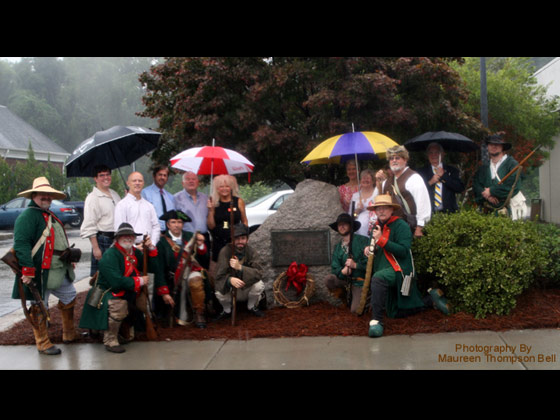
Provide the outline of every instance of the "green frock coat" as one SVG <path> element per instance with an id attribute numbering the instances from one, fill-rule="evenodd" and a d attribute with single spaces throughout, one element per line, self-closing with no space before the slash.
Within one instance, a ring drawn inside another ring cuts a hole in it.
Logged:
<path id="1" fill-rule="evenodd" d="M 477 204 L 482 205 L 486 203 L 493 208 L 500 209 L 504 204 L 516 180 L 516 173 L 510 175 L 503 184 L 499 185 L 499 180 L 496 178 L 492 179 L 490 167 L 489 163 L 478 168 L 473 181 L 473 190 Z M 500 179 L 504 178 L 518 163 L 513 157 L 508 156 L 499 167 L 497 172 Z M 490 188 L 490 194 L 500 200 L 497 206 L 491 205 L 482 195 L 484 188 Z M 515 196 L 519 191 L 522 183 L 518 180 L 510 197 Z"/>
<path id="2" fill-rule="evenodd" d="M 352 243 L 352 250 L 353 258 L 357 265 L 352 274 L 352 284 L 360 287 L 363 285 L 363 281 L 357 281 L 356 278 L 364 279 L 367 265 L 367 258 L 364 254 L 364 249 L 369 243 L 368 238 L 354 233 Z M 339 279 L 343 280 L 347 277 L 341 272 L 348 257 L 348 254 L 340 241 L 336 246 L 332 256 L 331 267 L 331 273 L 337 276 Z"/>
<path id="3" fill-rule="evenodd" d="M 399 309 L 411 309 L 425 306 L 417 286 L 415 277 L 411 283 L 409 296 L 403 296 L 400 292 L 403 280 L 403 275 L 407 275 L 413 273 L 413 264 L 410 251 L 412 242 L 412 233 L 410 227 L 403 219 L 393 216 L 383 227 L 383 233 L 376 245 L 373 268 L 373 276 L 385 280 L 389 285 L 387 293 L 386 310 L 388 318 L 395 318 Z M 386 252 L 393 255 L 402 270 L 402 274 L 394 269 L 387 256 Z"/>
<path id="4" fill-rule="evenodd" d="M 57 218 L 52 217 L 53 230 L 55 234 L 54 241 L 50 235 L 41 246 L 32 259 L 31 254 L 33 248 L 41 236 L 47 225 L 45 218 L 50 213 L 40 209 L 35 202 L 31 200 L 26 210 L 21 213 L 16 220 L 14 227 L 14 250 L 23 273 L 34 277 L 34 281 L 42 298 L 47 287 L 50 269 L 56 269 L 59 273 L 58 284 L 66 271 L 71 282 L 76 278 L 71 264 L 61 262 L 58 257 L 50 252 L 45 252 L 45 245 L 50 243 L 51 247 L 61 250 L 68 246 L 68 241 L 62 225 Z M 16 276 L 12 292 L 12 299 L 19 299 L 20 295 L 18 286 L 19 276 Z M 26 300 L 33 300 L 33 296 L 26 285 L 24 285 Z M 44 259 L 46 266 L 42 268 Z"/>
<path id="5" fill-rule="evenodd" d="M 113 293 L 117 294 L 130 292 L 134 293 L 139 291 L 139 284 L 134 277 L 141 276 L 143 267 L 143 253 L 134 247 L 134 255 L 137 261 L 137 266 L 138 272 L 132 271 L 129 276 L 125 276 L 126 264 L 125 259 L 121 252 L 116 248 L 117 244 L 113 244 L 103 255 L 99 263 L 99 272 L 97 281 L 97 285 L 103 290 L 112 289 L 104 294 L 100 308 L 93 307 L 87 303 L 94 288 L 92 287 L 89 291 L 83 309 L 79 325 L 80 328 L 99 330 L 106 330 L 108 327 L 108 301 L 111 299 L 124 298 L 114 296 Z M 156 273 L 158 268 L 157 257 L 157 250 L 149 252 L 148 265 L 148 272 L 152 273 Z"/>

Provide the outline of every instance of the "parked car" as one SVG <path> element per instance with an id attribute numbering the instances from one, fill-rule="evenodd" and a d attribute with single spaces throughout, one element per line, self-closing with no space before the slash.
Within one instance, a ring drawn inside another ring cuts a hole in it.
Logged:
<path id="1" fill-rule="evenodd" d="M 246 205 L 246 213 L 251 233 L 258 228 L 265 220 L 269 216 L 275 213 L 280 206 L 294 191 L 290 189 L 291 190 L 283 190 L 274 192 L 264 196 Z"/>
<path id="2" fill-rule="evenodd" d="M 69 222 L 69 225 L 73 227 L 80 227 L 83 221 L 84 201 L 62 201 L 66 204 L 74 206 L 78 213 L 79 213 L 79 217 L 75 220 L 71 222 Z"/>
<path id="3" fill-rule="evenodd" d="M 22 197 L 18 197 L 4 204 L 0 205 L 0 229 L 13 229 L 16 219 L 27 207 L 30 201 L 30 199 Z M 76 221 L 79 217 L 79 213 L 73 205 L 66 204 L 59 200 L 52 200 L 50 210 L 65 224 L 69 224 Z"/>

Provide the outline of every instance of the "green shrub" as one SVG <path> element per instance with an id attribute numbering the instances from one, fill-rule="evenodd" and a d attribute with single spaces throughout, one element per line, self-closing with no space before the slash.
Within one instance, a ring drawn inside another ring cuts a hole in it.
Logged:
<path id="1" fill-rule="evenodd" d="M 467 210 L 451 214 L 436 214 L 425 228 L 425 236 L 414 241 L 413 250 L 417 272 L 420 279 L 424 276 L 433 278 L 444 291 L 456 311 L 462 311 L 474 314 L 478 319 L 489 314 L 507 315 L 515 306 L 517 297 L 536 279 L 537 268 L 546 265 L 546 254 L 534 222 L 513 221 L 509 218 L 483 215 L 473 210 Z"/>
<path id="2" fill-rule="evenodd" d="M 554 224 L 546 223 L 535 223 L 536 229 L 539 234 L 541 242 L 541 245 L 547 254 L 547 259 L 545 264 L 541 266 L 538 272 L 538 276 L 539 284 L 544 287 L 560 287 L 560 228 Z"/>

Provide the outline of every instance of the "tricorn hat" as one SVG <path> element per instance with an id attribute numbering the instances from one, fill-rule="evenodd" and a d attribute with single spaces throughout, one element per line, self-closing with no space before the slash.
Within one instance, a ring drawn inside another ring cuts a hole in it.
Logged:
<path id="1" fill-rule="evenodd" d="M 398 204 L 393 202 L 391 195 L 387 194 L 380 194 L 375 197 L 374 202 L 374 203 L 366 208 L 369 210 L 374 210 L 377 208 L 375 207 L 384 206 L 392 206 L 394 210 L 398 210 L 402 207 Z"/>
<path id="2" fill-rule="evenodd" d="M 167 221 L 171 219 L 179 219 L 183 221 L 184 222 L 191 222 L 192 220 L 190 217 L 181 211 L 177 210 L 169 210 L 160 217 L 159 218 L 160 220 Z"/>
<path id="3" fill-rule="evenodd" d="M 361 226 L 360 222 L 355 220 L 353 221 L 351 216 L 349 214 L 345 213 L 341 213 L 337 218 L 336 222 L 332 223 L 329 225 L 334 231 L 338 232 L 338 224 L 341 223 L 346 223 L 352 226 L 352 221 L 353 223 L 353 230 L 354 232 L 358 230 Z"/>
<path id="4" fill-rule="evenodd" d="M 487 145 L 490 144 L 495 144 L 502 145 L 503 147 L 503 151 L 509 150 L 512 146 L 511 143 L 505 142 L 502 137 L 501 135 L 497 134 L 496 135 L 492 135 L 488 137 L 485 141 Z"/>
<path id="5" fill-rule="evenodd" d="M 116 239 L 117 237 L 127 235 L 139 236 L 143 235 L 140 233 L 136 233 L 133 228 L 129 223 L 121 223 L 114 235 Z"/>
<path id="6" fill-rule="evenodd" d="M 48 193 L 52 195 L 54 199 L 62 199 L 66 198 L 66 194 L 51 187 L 50 183 L 46 177 L 39 177 L 34 179 L 32 188 L 28 190 L 18 193 L 18 197 L 31 198 L 31 194 L 35 192 Z"/>

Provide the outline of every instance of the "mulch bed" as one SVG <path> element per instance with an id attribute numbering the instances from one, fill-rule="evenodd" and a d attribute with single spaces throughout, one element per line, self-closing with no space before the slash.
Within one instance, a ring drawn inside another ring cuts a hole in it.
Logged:
<path id="1" fill-rule="evenodd" d="M 367 336 L 369 319 L 367 315 L 359 317 L 351 314 L 347 308 L 339 308 L 325 302 L 297 308 L 274 307 L 268 310 L 263 318 L 258 318 L 247 312 L 242 303 L 238 304 L 238 313 L 236 326 L 231 327 L 231 320 L 209 321 L 206 329 L 199 329 L 191 325 L 169 328 L 159 324 L 157 329 L 160 341 L 173 340 L 202 340 L 219 339 L 246 340 L 256 338 L 303 337 L 308 336 Z M 507 316 L 492 315 L 482 319 L 477 319 L 470 314 L 458 313 L 446 316 L 434 309 L 429 309 L 415 315 L 399 319 L 386 319 L 384 336 L 404 334 L 459 332 L 482 330 L 501 331 L 515 329 L 560 328 L 560 289 L 531 289 L 522 294 L 518 299 L 517 307 Z M 31 327 L 26 320 L 22 320 L 6 331 L 0 333 L 0 345 L 31 345 L 35 343 Z M 62 343 L 62 328 L 60 312 L 55 306 L 50 309 L 52 322 L 49 328 L 49 336 L 54 344 Z M 80 318 L 86 292 L 78 293 L 75 314 L 76 321 Z M 88 336 L 80 336 L 76 342 L 84 343 L 100 341 Z M 146 340 L 145 334 L 139 332 L 136 339 L 140 341 Z"/>

